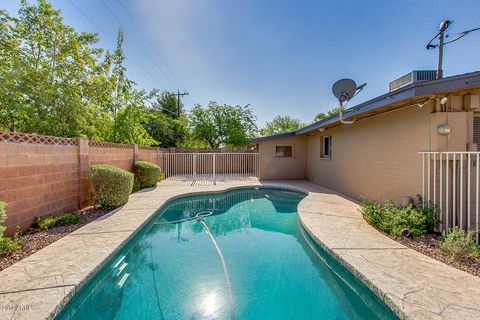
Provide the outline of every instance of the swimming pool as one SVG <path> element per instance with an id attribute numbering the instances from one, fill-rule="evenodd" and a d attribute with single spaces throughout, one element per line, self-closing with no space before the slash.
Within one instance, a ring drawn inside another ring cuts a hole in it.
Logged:
<path id="1" fill-rule="evenodd" d="M 369 290 L 310 239 L 298 222 L 297 204 L 306 196 L 302 193 L 279 189 L 265 188 L 245 188 L 217 194 L 187 196 L 170 201 L 157 212 L 152 220 L 93 277 L 55 319 L 229 319 L 233 316 L 237 319 L 396 319 L 395 315 Z M 226 265 L 225 271 L 214 243 L 217 243 Z"/>

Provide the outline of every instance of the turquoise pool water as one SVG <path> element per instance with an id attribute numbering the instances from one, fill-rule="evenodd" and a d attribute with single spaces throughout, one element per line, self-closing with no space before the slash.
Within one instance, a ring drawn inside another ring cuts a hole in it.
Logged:
<path id="1" fill-rule="evenodd" d="M 100 271 L 93 277 L 55 319 L 230 319 L 228 292 L 220 258 L 211 239 L 201 223 L 194 219 L 181 222 L 171 222 L 195 216 L 199 212 L 210 210 L 214 213 L 203 219 L 220 247 L 226 262 L 230 276 L 235 319 L 396 319 L 393 313 L 370 291 L 312 241 L 298 223 L 297 204 L 306 196 L 301 193 L 277 189 L 251 188 L 231 191 L 221 194 L 190 196 L 176 199 L 166 204 L 144 228 Z"/>

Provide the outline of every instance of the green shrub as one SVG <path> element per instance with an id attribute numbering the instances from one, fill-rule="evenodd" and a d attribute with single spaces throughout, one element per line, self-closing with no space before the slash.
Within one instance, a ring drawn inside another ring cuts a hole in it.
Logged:
<path id="1" fill-rule="evenodd" d="M 145 161 L 136 161 L 134 164 L 134 171 L 135 177 L 134 190 L 139 190 L 144 188 L 156 186 L 159 180 L 161 173 L 160 168 L 158 165 Z"/>
<path id="2" fill-rule="evenodd" d="M 30 228 L 33 231 L 40 231 L 62 226 L 67 226 L 77 224 L 83 221 L 83 216 L 77 213 L 70 213 L 66 214 L 57 216 L 39 217 L 36 217 Z"/>
<path id="3" fill-rule="evenodd" d="M 0 201 L 0 238 L 3 237 L 3 234 L 6 228 L 3 226 L 1 224 L 5 221 L 6 217 L 6 210 L 7 204 L 1 201 Z"/>
<path id="4" fill-rule="evenodd" d="M 457 227 L 455 227 L 443 235 L 441 239 L 438 244 L 438 248 L 443 252 L 447 254 L 450 260 L 457 261 L 461 261 L 470 260 L 479 256 L 480 254 L 480 250 L 475 241 L 473 234 L 469 234 Z"/>
<path id="5" fill-rule="evenodd" d="M 432 233 L 434 232 L 436 227 L 440 224 L 440 212 L 439 207 L 432 202 L 430 201 L 427 203 L 423 204 L 422 197 L 419 195 L 417 195 L 417 202 L 413 205 L 415 205 L 416 210 L 420 211 L 426 218 L 426 225 L 427 233 Z"/>
<path id="6" fill-rule="evenodd" d="M 18 236 L 18 230 L 17 232 L 14 236 L 13 238 L 8 238 L 3 236 L 4 232 L 6 228 L 5 227 L 0 225 L 0 255 L 6 254 L 15 251 L 19 250 L 21 247 L 21 241 L 19 237 Z M 6 207 L 7 207 L 6 203 L 0 201 L 0 224 L 4 222 L 6 218 Z"/>
<path id="7" fill-rule="evenodd" d="M 166 177 L 164 172 L 161 172 L 159 178 L 158 182 L 159 182 L 165 179 Z"/>
<path id="8" fill-rule="evenodd" d="M 89 179 L 92 184 L 94 189 L 93 196 L 94 201 L 102 207 L 107 208 L 112 208 L 120 206 L 128 202 L 128 198 L 132 190 L 134 179 L 134 175 L 127 171 L 117 167 L 109 165 L 90 165 Z"/>
<path id="9" fill-rule="evenodd" d="M 20 238 L 17 236 L 12 237 L 14 238 L 1 237 L 0 240 L 0 256 L 6 254 L 20 250 L 22 246 L 22 242 Z"/>
<path id="10" fill-rule="evenodd" d="M 406 207 L 396 206 L 391 200 L 387 200 L 384 205 L 379 204 L 364 198 L 362 204 L 361 211 L 362 215 L 367 222 L 373 226 L 383 231 L 395 236 L 400 236 L 405 229 L 409 230 L 409 235 L 415 237 L 432 231 L 438 224 L 438 210 L 435 205 L 430 204 L 426 206 L 422 206 L 421 204 L 411 204 Z"/>

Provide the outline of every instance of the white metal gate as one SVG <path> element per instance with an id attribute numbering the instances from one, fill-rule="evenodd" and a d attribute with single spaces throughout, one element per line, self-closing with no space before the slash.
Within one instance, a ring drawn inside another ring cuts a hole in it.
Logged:
<path id="1" fill-rule="evenodd" d="M 159 153 L 157 161 L 158 165 L 162 168 L 166 178 L 176 177 L 194 180 L 207 179 L 218 180 L 236 178 L 259 177 L 259 161 L 260 157 L 259 153 Z"/>
<path id="2" fill-rule="evenodd" d="M 479 188 L 480 184 L 479 175 L 479 169 L 480 152 L 421 152 L 422 158 L 422 195 L 425 202 L 432 202 L 438 205 L 441 213 L 441 230 L 444 231 L 457 226 L 469 232 L 475 232 L 477 244 L 479 243 Z"/>

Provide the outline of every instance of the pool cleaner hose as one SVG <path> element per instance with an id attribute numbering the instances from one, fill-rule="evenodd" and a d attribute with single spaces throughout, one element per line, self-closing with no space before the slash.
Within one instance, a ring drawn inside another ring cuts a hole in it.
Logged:
<path id="1" fill-rule="evenodd" d="M 221 261 L 225 278 L 227 288 L 228 292 L 228 296 L 230 312 L 230 319 L 233 320 L 235 319 L 234 306 L 233 294 L 230 280 L 230 276 L 228 270 L 224 257 L 216 241 L 206 223 L 200 212 L 195 217 L 197 221 L 202 224 L 206 232 L 209 236 L 212 241 L 219 256 Z"/>

